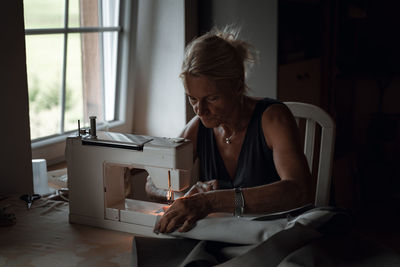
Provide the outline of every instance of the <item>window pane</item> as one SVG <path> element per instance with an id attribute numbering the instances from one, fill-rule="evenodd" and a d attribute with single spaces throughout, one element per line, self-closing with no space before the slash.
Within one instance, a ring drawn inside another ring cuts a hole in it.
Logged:
<path id="1" fill-rule="evenodd" d="M 103 13 L 102 11 L 103 25 L 101 26 L 111 27 L 120 25 L 119 24 L 119 0 L 103 0 L 102 3 L 102 7 Z"/>
<path id="2" fill-rule="evenodd" d="M 111 121 L 115 119 L 115 109 L 116 87 L 116 74 L 117 58 L 118 36 L 118 32 L 104 32 L 103 35 L 103 51 L 104 65 L 103 63 L 105 98 L 105 117 L 107 121 Z"/>
<path id="3" fill-rule="evenodd" d="M 103 102 L 103 87 L 101 66 L 102 62 L 99 43 L 101 35 L 98 33 L 85 33 L 81 35 L 81 44 L 82 62 L 83 96 L 83 106 L 84 122 L 87 123 L 89 116 L 97 116 L 97 122 L 101 122 L 104 121 L 103 110 L 104 105 Z"/>
<path id="4" fill-rule="evenodd" d="M 57 28 L 64 27 L 64 20 L 65 0 L 24 0 L 24 11 L 25 27 L 26 29 L 43 28 Z"/>
<path id="5" fill-rule="evenodd" d="M 58 34 L 26 35 L 26 42 L 28 82 L 29 91 L 31 132 L 32 140 L 77 129 L 77 119 L 81 120 L 82 125 L 89 125 L 88 116 L 97 116 L 98 123 L 115 120 L 116 78 L 118 39 L 118 32 L 106 32 L 104 33 L 69 33 L 66 46 L 64 42 L 64 35 Z M 119 0 L 69 0 L 68 11 L 68 27 L 102 27 L 119 26 Z M 24 0 L 25 23 L 26 29 L 55 28 L 64 28 L 64 11 L 66 0 Z M 64 128 L 61 124 L 61 92 L 63 77 L 63 50 L 67 47 L 66 60 Z"/>
<path id="6" fill-rule="evenodd" d="M 63 35 L 54 34 L 50 35 L 39 35 L 26 36 L 27 76 L 28 74 L 29 102 L 31 133 L 31 139 L 52 135 L 60 132 L 60 92 L 62 77 L 63 40 Z"/>
<path id="7" fill-rule="evenodd" d="M 80 0 L 69 0 L 69 12 L 68 16 L 69 16 L 68 26 L 71 27 L 80 27 Z"/>
<path id="8" fill-rule="evenodd" d="M 83 123 L 84 122 L 83 111 L 83 96 L 82 73 L 82 59 L 81 34 L 69 34 L 68 37 L 67 63 L 66 78 L 66 87 L 65 110 L 65 123 L 64 130 L 67 131 L 77 129 L 77 120 L 79 120 Z"/>

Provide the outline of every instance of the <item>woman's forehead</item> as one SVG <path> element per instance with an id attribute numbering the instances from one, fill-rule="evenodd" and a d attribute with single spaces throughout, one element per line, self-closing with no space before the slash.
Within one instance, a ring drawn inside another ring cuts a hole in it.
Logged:
<path id="1" fill-rule="evenodd" d="M 198 96 L 204 95 L 208 95 L 218 93 L 218 91 L 214 82 L 208 78 L 204 76 L 197 76 L 199 77 L 187 75 L 189 76 L 186 76 L 185 87 L 186 93 L 190 95 L 200 95 Z"/>

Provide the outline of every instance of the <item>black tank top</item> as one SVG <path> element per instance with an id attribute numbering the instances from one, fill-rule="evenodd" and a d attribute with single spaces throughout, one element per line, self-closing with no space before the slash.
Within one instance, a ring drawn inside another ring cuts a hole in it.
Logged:
<path id="1" fill-rule="evenodd" d="M 199 159 L 200 167 L 200 181 L 206 181 L 214 179 L 218 179 L 219 189 L 226 189 L 238 187 L 252 187 L 270 183 L 281 180 L 274 166 L 272 150 L 267 146 L 262 127 L 262 114 L 270 105 L 282 102 L 268 98 L 265 98 L 258 101 L 251 117 L 238 159 L 236 173 L 233 181 L 230 177 L 226 169 L 222 158 L 218 150 L 212 127 L 206 129 L 200 120 L 197 141 L 197 155 Z"/>

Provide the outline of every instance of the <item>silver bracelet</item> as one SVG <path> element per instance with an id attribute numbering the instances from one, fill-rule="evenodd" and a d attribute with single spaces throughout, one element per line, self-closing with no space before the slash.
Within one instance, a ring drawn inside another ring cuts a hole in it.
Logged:
<path id="1" fill-rule="evenodd" d="M 235 217 L 240 217 L 243 215 L 245 203 L 244 204 L 244 199 L 242 191 L 243 190 L 239 187 L 234 189 L 235 195 L 235 200 L 234 198 L 235 203 L 234 214 Z"/>

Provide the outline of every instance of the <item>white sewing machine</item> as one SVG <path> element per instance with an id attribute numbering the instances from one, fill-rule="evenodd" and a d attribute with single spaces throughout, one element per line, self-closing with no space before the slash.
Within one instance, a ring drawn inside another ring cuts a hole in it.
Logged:
<path id="1" fill-rule="evenodd" d="M 189 187 L 191 182 L 191 174 L 193 163 L 192 143 L 188 140 L 178 138 L 174 139 L 108 132 L 96 132 L 95 118 L 91 117 L 91 128 L 89 132 L 78 130 L 79 134 L 67 138 L 66 147 L 66 155 L 68 174 L 69 200 L 69 222 L 83 224 L 149 236 L 155 236 L 153 229 L 157 217 L 164 204 L 147 201 L 127 198 L 124 179 L 124 175 L 115 175 L 115 167 L 126 167 L 144 172 L 145 176 L 150 175 L 156 187 L 169 190 L 167 192 L 181 191 Z M 144 192 L 145 190 L 143 182 L 134 189 Z M 130 186 L 135 187 L 135 178 Z"/>

